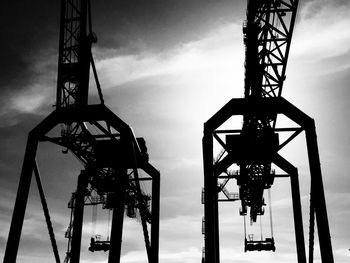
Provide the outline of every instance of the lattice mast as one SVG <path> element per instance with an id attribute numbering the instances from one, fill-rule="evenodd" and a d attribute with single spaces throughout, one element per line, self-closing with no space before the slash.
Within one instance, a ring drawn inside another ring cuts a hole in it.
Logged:
<path id="1" fill-rule="evenodd" d="M 116 208 L 114 203 L 120 201 L 112 201 L 117 197 L 123 200 L 129 212 L 138 208 L 141 219 L 149 261 L 152 256 L 147 223 L 151 223 L 151 214 L 149 206 L 150 197 L 145 194 L 140 187 L 136 154 L 142 157 L 142 161 L 148 161 L 148 155 L 143 138 L 134 138 L 132 133 L 130 140 L 134 140 L 133 153 L 129 153 L 128 158 L 135 158 L 135 163 L 128 161 L 130 166 L 122 168 L 118 165 L 112 164 L 106 160 L 114 158 L 108 155 L 113 153 L 113 148 L 120 148 L 121 142 L 121 133 L 112 130 L 108 121 L 104 123 L 95 122 L 89 123 L 98 130 L 100 134 L 91 134 L 85 122 L 68 122 L 63 124 L 59 143 L 74 154 L 84 165 L 86 170 L 85 187 L 89 194 L 81 199 L 82 205 L 93 205 L 102 204 L 105 209 L 121 209 L 122 205 Z M 90 70 L 91 64 L 94 75 L 95 81 L 101 104 L 104 103 L 90 46 L 98 40 L 92 31 L 91 10 L 90 0 L 62 0 L 58 68 L 56 108 L 83 108 L 88 105 Z M 77 214 L 81 222 L 82 212 L 76 212 L 76 207 L 79 202 L 79 184 L 77 192 L 73 193 L 71 205 L 72 213 L 71 221 L 67 230 L 68 246 L 67 256 L 65 262 L 69 261 L 74 249 L 74 227 Z M 128 178 L 124 178 L 125 182 L 118 181 L 118 184 L 126 184 L 118 191 L 125 192 L 123 197 L 112 187 L 118 173 L 124 173 L 119 170 L 124 169 Z M 94 242 L 90 247 L 91 251 L 99 250 L 99 243 Z M 110 251 L 110 241 L 104 241 L 104 248 Z M 114 217 L 123 217 L 123 214 L 119 211 Z M 135 212 L 127 215 L 134 217 Z M 127 174 L 128 168 L 133 170 Z M 122 224 L 121 218 L 117 224 Z"/>
<path id="2" fill-rule="evenodd" d="M 91 27 L 88 34 L 87 29 L 87 20 L 91 20 L 90 12 L 88 12 L 88 1 L 80 0 L 63 0 L 61 7 L 61 19 L 59 45 L 58 70 L 56 107 L 61 108 L 87 105 L 88 101 L 89 78 L 90 72 L 91 44 L 97 40 L 92 36 Z"/>
<path id="3" fill-rule="evenodd" d="M 281 96 L 285 75 L 288 57 L 297 9 L 298 4 L 298 0 L 248 0 L 247 9 L 247 18 L 243 25 L 243 29 L 245 49 L 245 67 L 244 98 L 256 98 L 279 97 Z M 240 172 L 242 180 L 239 181 L 240 187 L 240 195 L 242 202 L 242 214 L 245 214 L 248 206 L 250 207 L 250 213 L 251 221 L 255 222 L 258 215 L 263 214 L 263 193 L 264 189 L 269 188 L 273 182 L 273 175 L 271 169 L 271 152 L 263 158 L 256 158 L 240 163 Z M 278 143 L 273 133 L 273 128 L 275 127 L 276 115 L 256 114 L 245 114 L 243 118 L 242 137 L 260 144 L 262 148 L 273 148 Z"/>

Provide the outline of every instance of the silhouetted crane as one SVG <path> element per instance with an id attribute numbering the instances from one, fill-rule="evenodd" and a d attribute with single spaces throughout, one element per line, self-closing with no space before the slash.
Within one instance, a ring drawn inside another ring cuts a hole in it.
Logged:
<path id="1" fill-rule="evenodd" d="M 139 216 L 142 226 L 148 262 L 158 263 L 159 215 L 159 198 L 160 174 L 149 162 L 146 144 L 144 138 L 136 138 L 132 130 L 128 125 L 105 106 L 91 51 L 91 45 L 98 40 L 92 30 L 90 0 L 62 0 L 59 47 L 56 109 L 29 133 L 26 151 L 4 259 L 4 263 L 15 263 L 16 259 L 26 207 L 32 174 L 34 170 L 40 192 L 56 262 L 60 261 L 47 205 L 41 184 L 39 171 L 35 159 L 38 143 L 44 141 L 49 142 L 62 146 L 64 154 L 70 152 L 81 162 L 83 169 L 78 177 L 78 185 L 68 205 L 72 210 L 70 223 L 66 233 L 68 240 L 68 247 L 65 262 L 78 263 L 80 259 L 84 206 L 101 204 L 104 208 L 112 211 L 112 218 L 110 240 L 103 241 L 95 238 L 91 239 L 90 251 L 109 250 L 108 263 L 120 262 L 124 213 L 125 208 L 129 217 Z M 90 69 L 93 73 L 101 104 L 88 105 Z M 141 187 L 140 181 L 151 181 L 152 185 L 151 195 L 147 194 Z M 144 170 L 144 176 L 139 173 L 140 169 Z"/>
<path id="2" fill-rule="evenodd" d="M 257 216 L 263 215 L 265 206 L 264 191 L 271 188 L 276 177 L 289 177 L 291 181 L 297 255 L 298 263 L 306 263 L 306 258 L 299 185 L 297 169 L 279 154 L 279 151 L 303 131 L 305 131 L 309 160 L 311 180 L 311 189 L 309 243 L 309 262 L 313 262 L 313 254 L 314 216 L 316 215 L 322 262 L 326 263 L 333 262 L 333 258 L 325 200 L 319 158 L 314 120 L 281 97 L 293 30 L 297 12 L 298 0 L 247 0 L 247 18 L 243 25 L 243 35 L 245 47 L 245 69 L 244 98 L 231 100 L 204 124 L 203 150 L 204 170 L 204 188 L 203 192 L 204 212 L 204 229 L 205 246 L 203 250 L 203 261 L 207 263 L 220 263 L 219 242 L 219 232 L 218 201 L 241 201 L 240 215 L 245 216 L 249 212 L 251 224 L 257 221 Z M 275 242 L 273 236 L 265 239 L 255 240 L 252 235 L 245 235 L 245 251 L 259 251 L 264 250 L 275 251 Z M 230 117 L 240 116 L 243 122 L 242 129 L 228 130 L 220 127 L 227 126 Z M 283 114 L 299 126 L 280 128 L 276 126 L 278 114 Z M 239 194 L 233 195 L 225 187 L 230 179 L 235 179 L 239 188 Z M 272 163 L 284 171 L 287 175 L 274 175 Z M 290 136 L 282 142 L 278 141 L 282 132 L 291 132 Z M 214 147 L 220 148 L 218 157 L 214 158 Z M 232 167 L 238 167 L 238 171 L 234 172 Z M 225 198 L 218 198 L 221 192 Z"/>

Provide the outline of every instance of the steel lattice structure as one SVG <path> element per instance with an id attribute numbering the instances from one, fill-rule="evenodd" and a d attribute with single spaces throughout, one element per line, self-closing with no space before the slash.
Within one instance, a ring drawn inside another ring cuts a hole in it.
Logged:
<path id="1" fill-rule="evenodd" d="M 249 0 L 247 10 L 247 18 L 243 26 L 244 42 L 246 46 L 245 79 L 245 97 L 251 96 L 266 97 L 277 97 L 281 96 L 283 85 L 285 78 L 287 62 L 289 53 L 298 4 L 298 0 L 281 0 L 257 1 Z"/>
<path id="2" fill-rule="evenodd" d="M 279 97 L 281 96 L 284 81 L 287 62 L 296 15 L 298 1 L 283 1 L 268 0 L 264 1 L 248 1 L 247 10 L 247 19 L 244 23 L 243 27 L 244 41 L 246 47 L 245 74 L 245 84 L 244 91 L 245 98 L 256 98 Z M 263 190 L 270 187 L 273 182 L 273 176 L 271 173 L 271 157 L 259 160 L 240 162 L 241 178 L 249 178 L 246 180 L 239 180 L 242 205 L 242 214 L 246 214 L 247 206 L 251 207 L 250 214 L 251 220 L 255 222 L 258 215 L 263 214 Z M 275 147 L 278 139 L 273 133 L 272 127 L 275 127 L 276 116 L 256 115 L 245 114 L 242 132 L 242 136 L 248 140 L 254 139 L 262 148 Z M 255 182 L 260 180 L 260 184 Z"/>
<path id="3" fill-rule="evenodd" d="M 316 215 L 322 262 L 333 262 L 333 256 L 320 165 L 314 120 L 281 97 L 283 85 L 285 79 L 286 69 L 298 4 L 298 0 L 247 0 L 247 18 L 243 25 L 243 36 L 245 47 L 245 67 L 244 98 L 231 100 L 207 121 L 204 125 L 203 148 L 204 182 L 203 196 L 202 201 L 204 205 L 203 231 L 205 242 L 202 261 L 208 263 L 220 263 L 218 202 L 227 201 L 241 201 L 240 215 L 245 216 L 248 212 L 252 223 L 256 222 L 258 216 L 264 215 L 264 191 L 271 188 L 276 177 L 289 177 L 291 184 L 297 257 L 298 263 L 306 263 L 306 258 L 300 195 L 298 173 L 297 169 L 278 152 L 291 142 L 300 132 L 305 132 L 308 151 L 311 181 L 310 222 L 309 237 L 309 262 L 313 262 L 313 250 L 314 216 Z M 260 241 L 245 239 L 245 251 L 258 250 L 276 250 L 273 236 Z M 280 113 L 295 123 L 295 127 L 276 127 L 277 117 Z M 241 129 L 225 129 L 232 116 L 242 118 L 243 124 Z M 230 192 L 227 188 L 227 183 L 234 178 L 239 188 L 239 194 Z M 277 166 L 286 174 L 276 175 L 271 165 Z M 290 134 L 284 141 L 280 141 L 280 134 L 286 132 Z M 232 167 L 239 167 L 236 172 Z"/>
<path id="4" fill-rule="evenodd" d="M 83 0 L 70 0 L 68 1 L 62 1 L 61 22 L 58 67 L 58 74 L 56 107 L 59 108 L 68 107 L 76 105 L 86 105 L 88 97 L 88 83 L 89 79 L 85 77 L 89 75 L 90 65 L 91 43 L 97 40 L 93 38 L 91 32 L 87 35 L 88 8 L 88 2 Z"/>
<path id="5" fill-rule="evenodd" d="M 68 239 L 68 248 L 64 262 L 79 263 L 80 255 L 84 210 L 84 206 L 102 204 L 104 208 L 112 210 L 112 216 L 111 237 L 110 241 L 102 243 L 94 243 L 91 251 L 102 250 L 109 250 L 108 262 L 120 262 L 124 214 L 124 209 L 128 211 L 127 215 L 132 218 L 139 215 L 142 226 L 148 262 L 158 263 L 159 217 L 159 200 L 160 174 L 149 162 L 146 144 L 144 138 L 136 138 L 131 128 L 104 105 L 103 99 L 91 51 L 91 45 L 97 40 L 91 29 L 91 13 L 90 0 L 62 0 L 58 67 L 56 109 L 29 133 L 23 166 L 7 244 L 3 263 L 15 263 L 24 219 L 32 174 L 34 171 L 40 192 L 56 262 L 60 261 L 47 205 L 41 184 L 39 171 L 35 158 L 39 142 L 50 142 L 63 147 L 65 153 L 71 152 L 81 163 L 83 168 L 78 178 L 77 190 L 73 193 L 69 206 L 72 210 L 70 223 L 65 235 Z M 100 99 L 100 104 L 88 105 L 90 69 L 92 69 Z M 140 181 L 149 181 L 152 186 L 151 194 L 146 194 L 141 187 Z M 139 173 L 143 169 L 143 176 Z"/>

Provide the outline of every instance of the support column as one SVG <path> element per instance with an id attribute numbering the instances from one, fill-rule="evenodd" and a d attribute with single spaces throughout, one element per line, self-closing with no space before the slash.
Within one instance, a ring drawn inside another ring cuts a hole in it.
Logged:
<path id="1" fill-rule="evenodd" d="M 215 249 L 215 262 L 218 263 L 220 262 L 220 248 L 219 225 L 219 216 L 218 197 L 217 178 L 213 175 L 212 181 L 213 181 L 212 185 L 214 192 L 213 190 L 214 206 L 214 229 L 215 245 L 214 243 Z"/>
<path id="2" fill-rule="evenodd" d="M 158 263 L 159 259 L 159 220 L 160 198 L 160 175 L 158 171 L 156 171 L 157 173 L 152 174 L 152 212 L 151 233 L 151 263 Z"/>
<path id="3" fill-rule="evenodd" d="M 60 259 L 56 241 L 50 216 L 48 207 L 45 196 L 44 189 L 41 182 L 41 178 L 38 166 L 36 160 L 35 162 L 34 169 L 34 173 L 37 183 L 39 193 L 43 210 L 48 230 L 51 243 L 56 262 L 56 263 L 60 263 Z"/>
<path id="4" fill-rule="evenodd" d="M 309 225 L 310 223 L 309 230 L 309 263 L 313 263 L 314 253 L 314 238 L 315 220 L 315 215 L 314 202 L 312 198 L 313 194 L 312 185 L 310 188 L 310 206 Z"/>
<path id="5" fill-rule="evenodd" d="M 218 263 L 217 259 L 218 241 L 218 233 L 216 233 L 217 227 L 217 220 L 215 219 L 217 206 L 215 204 L 216 185 L 215 184 L 213 169 L 213 141 L 212 134 L 208 133 L 204 129 L 203 146 L 203 156 L 204 178 L 204 185 L 205 193 L 204 191 L 205 201 L 204 207 L 205 225 L 205 263 Z"/>
<path id="6" fill-rule="evenodd" d="M 111 243 L 108 260 L 108 263 L 120 263 L 121 252 L 122 240 L 123 224 L 124 220 L 125 196 L 125 192 L 127 180 L 127 171 L 125 168 L 120 175 L 120 179 L 117 183 L 116 190 L 114 194 L 113 201 L 113 213 L 112 217 L 111 236 Z"/>
<path id="7" fill-rule="evenodd" d="M 306 258 L 305 243 L 303 227 L 302 212 L 300 193 L 300 189 L 298 175 L 298 171 L 296 167 L 295 167 L 289 162 L 277 153 L 273 157 L 273 163 L 274 163 L 288 174 L 289 174 L 291 182 L 291 188 L 292 200 L 293 210 L 294 226 L 295 232 L 296 244 L 298 263 L 306 263 Z"/>
<path id="8" fill-rule="evenodd" d="M 294 221 L 295 229 L 296 245 L 297 251 L 298 263 L 306 263 L 305 241 L 303 228 L 302 211 L 300 193 L 299 181 L 298 176 L 298 172 L 296 168 L 295 169 L 294 173 L 290 173 L 291 187 L 292 198 L 293 208 Z"/>
<path id="9" fill-rule="evenodd" d="M 24 219 L 28 198 L 34 165 L 38 142 L 37 138 L 30 133 L 28 137 L 26 149 L 22 169 L 18 189 L 15 204 L 11 223 L 3 262 L 6 263 L 15 263 L 16 261 L 18 250 Z"/>
<path id="10" fill-rule="evenodd" d="M 334 263 L 331 241 L 328 219 L 327 213 L 326 204 L 321 171 L 319 154 L 318 150 L 317 139 L 314 120 L 310 120 L 307 126 L 306 131 L 306 137 L 309 162 L 311 176 L 312 194 L 313 196 L 310 198 L 315 201 L 313 202 L 315 211 L 319 239 L 321 258 L 324 263 Z"/>
<path id="11" fill-rule="evenodd" d="M 84 106 L 88 104 L 89 74 L 90 76 L 90 63 L 91 43 L 87 35 L 87 25 L 88 15 L 87 17 L 88 9 L 88 0 L 80 0 L 80 21 L 79 36 L 80 34 L 79 41 L 78 56 L 79 68 L 78 79 L 79 83 L 77 91 L 77 101 L 75 102 L 77 105 Z"/>
<path id="12" fill-rule="evenodd" d="M 75 194 L 74 210 L 73 225 L 73 230 L 71 248 L 70 263 L 79 263 L 80 257 L 81 244 L 82 230 L 83 222 L 84 204 L 87 185 L 87 172 L 83 170 L 79 176 L 78 181 L 77 190 Z"/>

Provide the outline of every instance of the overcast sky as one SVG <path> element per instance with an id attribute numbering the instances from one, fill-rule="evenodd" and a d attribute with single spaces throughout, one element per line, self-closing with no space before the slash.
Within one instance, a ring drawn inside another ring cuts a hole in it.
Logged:
<path id="1" fill-rule="evenodd" d="M 119 1 L 93 1 L 93 28 L 99 38 L 93 52 L 107 106 L 132 127 L 137 135 L 146 139 L 151 162 L 161 173 L 160 263 L 200 263 L 203 243 L 201 228 L 203 209 L 200 200 L 203 177 L 201 144 L 203 124 L 232 97 L 243 97 L 244 51 L 241 26 L 245 16 L 246 0 L 137 0 Z M 284 97 L 316 120 L 320 153 L 335 262 L 344 263 L 350 260 L 350 228 L 348 222 L 350 215 L 350 180 L 347 173 L 350 169 L 350 137 L 349 132 L 350 92 L 348 85 L 350 78 L 350 3 L 345 0 L 300 0 L 299 8 L 283 92 Z M 0 116 L 0 259 L 4 253 L 28 132 L 53 110 L 56 86 L 59 19 L 59 1 L 5 1 L 0 8 Z M 276 252 L 243 252 L 243 219 L 239 215 L 239 203 L 220 204 L 221 262 L 249 263 L 258 261 L 262 263 L 296 262 L 290 189 L 288 179 L 277 179 L 271 191 Z M 69 223 L 69 210 L 66 205 L 76 185 L 77 176 L 82 166 L 70 155 L 62 155 L 60 147 L 41 143 L 37 158 L 42 175 L 62 261 L 67 244 L 64 233 Z M 32 185 L 17 262 L 54 261 L 36 187 Z M 303 133 L 291 145 L 284 153 L 286 158 L 299 168 L 306 240 L 308 229 L 309 174 Z M 126 219 L 123 240 L 122 262 L 146 262 L 141 226 L 138 222 Z M 91 234 L 91 210 L 86 208 L 82 262 L 106 262 L 106 254 L 102 252 L 90 253 L 87 249 Z M 107 214 L 99 210 L 97 229 L 98 233 L 106 236 Z M 96 102 L 96 89 L 91 87 L 91 103 Z M 266 216 L 262 218 L 264 227 L 268 226 Z M 316 259 L 320 258 L 316 247 Z"/>

